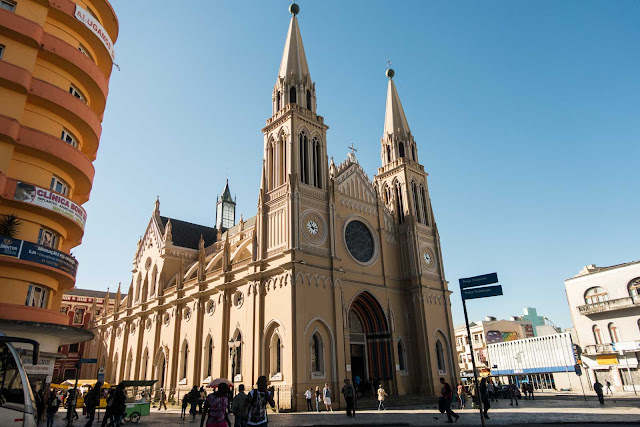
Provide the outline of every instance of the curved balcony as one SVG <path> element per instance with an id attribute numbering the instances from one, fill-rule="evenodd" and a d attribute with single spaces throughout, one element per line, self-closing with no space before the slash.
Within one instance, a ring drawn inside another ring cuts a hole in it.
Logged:
<path id="1" fill-rule="evenodd" d="M 44 32 L 42 27 L 37 23 L 14 13 L 8 11 L 4 9 L 0 8 L 0 27 L 3 33 L 10 37 L 27 45 L 34 47 L 38 47 L 42 38 Z"/>
<path id="2" fill-rule="evenodd" d="M 636 307 L 640 305 L 640 296 L 635 296 L 633 297 L 629 297 L 610 300 L 579 306 L 577 307 L 581 315 L 589 315 Z"/>
<path id="3" fill-rule="evenodd" d="M 119 28 L 119 22 L 116 14 L 112 6 L 108 0 L 86 0 L 98 13 L 102 19 L 101 25 L 107 30 L 112 40 L 114 44 L 118 38 Z"/>
<path id="4" fill-rule="evenodd" d="M 30 71 L 5 61 L 0 61 L 0 81 L 2 81 L 4 86 L 10 89 L 24 94 L 28 93 L 31 83 L 32 77 Z"/>
<path id="5" fill-rule="evenodd" d="M 46 33 L 42 35 L 41 51 L 38 56 L 48 61 L 54 63 L 76 77 L 88 91 L 88 96 L 91 101 L 91 108 L 100 117 L 104 112 L 108 91 L 108 83 L 106 77 L 95 63 L 75 47 L 64 41 L 52 35 Z M 59 61 L 60 57 L 65 61 Z"/>
<path id="6" fill-rule="evenodd" d="M 26 320 L 36 322 L 50 323 L 60 325 L 68 325 L 69 319 L 67 315 L 62 313 L 47 309 L 33 307 L 25 305 L 21 305 L 4 303 L 0 303 L 0 310 L 3 320 L 13 320 L 17 321 Z"/>

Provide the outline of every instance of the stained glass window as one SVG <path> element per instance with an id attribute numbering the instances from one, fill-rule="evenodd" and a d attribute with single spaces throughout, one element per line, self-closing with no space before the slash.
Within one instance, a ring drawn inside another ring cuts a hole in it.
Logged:
<path id="1" fill-rule="evenodd" d="M 345 230 L 345 239 L 347 247 L 352 256 L 358 261 L 363 262 L 367 262 L 371 260 L 374 254 L 374 241 L 371 233 L 366 225 L 359 221 L 351 221 L 347 226 Z"/>

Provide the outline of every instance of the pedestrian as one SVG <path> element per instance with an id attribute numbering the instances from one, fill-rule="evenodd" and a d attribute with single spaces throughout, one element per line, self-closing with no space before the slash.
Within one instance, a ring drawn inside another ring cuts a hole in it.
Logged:
<path id="1" fill-rule="evenodd" d="M 165 390 L 162 388 L 159 393 L 159 405 L 158 410 L 161 410 L 164 405 L 164 409 L 167 410 L 166 402 L 166 398 L 167 398 Z"/>
<path id="2" fill-rule="evenodd" d="M 257 389 L 251 390 L 249 393 L 249 419 L 246 426 L 261 426 L 266 427 L 268 424 L 268 417 L 266 409 L 267 402 L 273 409 L 275 407 L 275 403 L 273 399 L 273 387 L 269 390 L 267 387 L 267 380 L 266 376 L 260 376 L 257 381 Z"/>
<path id="3" fill-rule="evenodd" d="M 201 418 L 201 427 L 204 425 L 206 417 L 206 427 L 226 427 L 230 426 L 227 411 L 229 403 L 228 399 L 229 387 L 226 383 L 220 383 L 215 392 L 208 395 L 204 404 L 204 409 Z M 196 386 L 196 391 L 199 397 L 199 392 Z"/>
<path id="4" fill-rule="evenodd" d="M 312 388 L 309 388 L 309 389 L 305 391 L 304 395 L 306 399 L 307 405 L 307 410 L 309 411 L 313 411 L 311 402 L 312 398 Z"/>
<path id="5" fill-rule="evenodd" d="M 534 388 L 532 383 L 530 383 L 528 384 L 528 388 L 529 396 L 530 400 L 535 400 L 534 395 Z"/>
<path id="6" fill-rule="evenodd" d="M 70 389 L 68 392 L 67 401 L 67 406 L 68 408 L 71 404 L 73 408 L 72 415 L 73 419 L 79 419 L 77 412 L 76 401 L 77 403 L 76 397 L 77 391 L 74 387 L 74 389 Z M 68 420 L 70 415 L 68 411 L 66 418 L 65 416 L 65 420 Z"/>
<path id="7" fill-rule="evenodd" d="M 112 426 L 121 426 L 121 421 L 126 409 L 126 394 L 124 388 L 124 384 L 120 383 L 116 387 L 107 403 L 107 408 L 102 422 L 101 427 L 105 427 L 109 420 Z"/>
<path id="8" fill-rule="evenodd" d="M 204 402 L 207 396 L 207 392 L 205 391 L 204 386 L 201 386 L 199 390 L 198 410 L 198 413 L 201 414 L 203 413 L 203 408 Z"/>
<path id="9" fill-rule="evenodd" d="M 351 384 L 349 379 L 344 379 L 344 385 L 342 389 L 342 394 L 344 395 L 346 403 L 346 413 L 347 417 L 355 417 L 355 410 L 354 403 L 355 389 Z"/>
<path id="10" fill-rule="evenodd" d="M 357 394 L 360 392 L 361 388 L 361 377 L 358 375 L 356 375 L 354 379 L 354 385 L 356 393 L 356 398 L 357 396 Z"/>
<path id="11" fill-rule="evenodd" d="M 329 411 L 333 412 L 331 396 L 331 391 L 329 385 L 325 382 L 325 387 L 323 388 L 322 393 L 323 399 L 327 413 Z"/>
<path id="12" fill-rule="evenodd" d="M 378 408 L 378 410 L 386 410 L 386 408 L 384 404 L 385 398 L 388 394 L 385 391 L 382 384 L 380 383 L 378 387 L 377 394 L 379 403 Z"/>
<path id="13" fill-rule="evenodd" d="M 521 386 L 521 392 L 524 397 L 525 400 L 528 400 L 528 390 L 527 383 L 523 382 Z"/>
<path id="14" fill-rule="evenodd" d="M 84 427 L 90 427 L 95 419 L 95 413 L 96 409 L 99 405 L 100 394 L 101 392 L 102 382 L 97 382 L 93 388 L 87 393 L 84 399 L 88 420 Z"/>
<path id="15" fill-rule="evenodd" d="M 493 403 L 494 399 L 497 403 L 497 399 L 495 397 L 495 387 L 493 383 L 493 380 L 490 380 L 487 385 L 488 394 L 490 401 L 492 401 Z"/>
<path id="16" fill-rule="evenodd" d="M 482 378 L 480 385 L 480 398 L 482 402 L 484 418 L 489 420 L 488 411 L 491 407 L 488 394 L 488 387 L 486 378 Z"/>
<path id="17" fill-rule="evenodd" d="M 38 390 L 35 396 L 36 410 L 36 424 L 37 424 L 41 421 L 44 411 L 45 404 L 44 397 L 44 389 L 39 389 L 41 390 Z"/>
<path id="18" fill-rule="evenodd" d="M 321 398 L 321 392 L 319 388 L 319 386 L 316 386 L 315 392 L 316 402 L 316 408 L 317 412 L 321 412 L 320 406 Z"/>
<path id="19" fill-rule="evenodd" d="M 613 393 L 611 388 L 611 384 L 607 379 L 606 384 L 606 391 L 607 395 L 611 394 L 612 395 Z"/>
<path id="20" fill-rule="evenodd" d="M 190 394 L 188 393 L 183 396 L 181 407 L 181 419 L 184 420 L 186 416 L 186 412 L 189 405 Z"/>
<path id="21" fill-rule="evenodd" d="M 194 385 L 188 394 L 189 398 L 188 399 L 189 405 L 190 403 L 190 411 L 189 411 L 193 418 L 191 418 L 195 420 L 197 412 L 197 408 L 199 401 L 200 397 L 200 393 L 197 387 L 197 386 Z"/>
<path id="22" fill-rule="evenodd" d="M 604 399 L 603 386 L 596 378 L 596 382 L 594 384 L 593 388 L 597 395 L 600 404 L 604 405 Z"/>
<path id="23" fill-rule="evenodd" d="M 445 380 L 442 376 L 439 381 L 443 386 L 441 391 L 440 404 L 441 408 L 441 412 L 445 413 L 446 412 L 448 419 L 447 423 L 453 423 L 453 417 L 455 417 L 456 423 L 460 417 L 451 410 L 451 403 L 453 399 L 453 391 L 451 387 Z"/>
<path id="24" fill-rule="evenodd" d="M 517 386 L 513 382 L 513 380 L 510 380 L 508 388 L 510 400 L 510 406 L 513 406 L 513 401 L 515 400 L 516 407 L 517 406 L 519 406 L 517 394 L 518 390 Z"/>
<path id="25" fill-rule="evenodd" d="M 238 392 L 233 399 L 232 404 L 232 412 L 234 415 L 234 427 L 246 427 L 248 421 L 249 399 L 248 395 L 244 393 L 245 388 L 243 383 L 238 386 Z"/>
<path id="26" fill-rule="evenodd" d="M 55 390 L 51 390 L 49 397 L 47 400 L 46 411 L 46 427 L 53 427 L 54 418 L 58 410 L 61 403 L 60 399 L 59 399 Z"/>
<path id="27" fill-rule="evenodd" d="M 465 397 L 466 391 L 464 386 L 461 381 L 458 386 L 457 388 L 458 402 L 458 409 L 464 410 L 465 406 L 466 400 L 466 395 Z"/>

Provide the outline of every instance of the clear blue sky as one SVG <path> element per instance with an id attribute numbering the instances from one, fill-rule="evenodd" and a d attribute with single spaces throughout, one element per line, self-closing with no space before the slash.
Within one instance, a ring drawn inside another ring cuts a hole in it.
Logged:
<path id="1" fill-rule="evenodd" d="M 497 270 L 506 295 L 468 303 L 471 317 L 520 315 L 524 306 L 532 306 L 564 328 L 572 325 L 562 282 L 588 264 L 609 265 L 639 259 L 640 165 L 640 1 L 427 1 L 300 1 L 299 19 L 312 78 L 316 83 L 319 111 L 329 126 L 328 153 L 341 162 L 354 142 L 359 160 L 371 178 L 379 165 L 386 91 L 385 65 L 390 54 L 397 86 L 429 180 L 432 201 L 444 252 L 445 273 L 450 283 L 455 324 L 463 322 L 457 279 Z M 289 21 L 288 1 L 194 1 L 162 4 L 149 0 L 111 0 L 120 22 L 120 35 L 115 46 L 120 71 L 113 72 L 91 199 L 86 205 L 88 220 L 84 243 L 73 251 L 80 262 L 77 287 L 116 291 L 118 281 L 128 290 L 136 243 L 148 223 L 156 195 L 160 195 L 162 215 L 214 226 L 216 196 L 222 191 L 227 174 L 245 219 L 256 214 L 263 144 L 261 130 L 271 113 L 271 98 Z"/>

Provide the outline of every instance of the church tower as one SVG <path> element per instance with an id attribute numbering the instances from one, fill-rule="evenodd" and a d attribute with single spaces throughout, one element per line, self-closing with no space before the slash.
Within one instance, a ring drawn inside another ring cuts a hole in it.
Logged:
<path id="1" fill-rule="evenodd" d="M 327 129 L 322 116 L 317 115 L 316 92 L 315 84 L 311 78 L 297 17 L 300 7 L 295 3 L 290 6 L 291 18 L 278 74 L 272 96 L 272 114 L 262 131 L 264 135 L 264 158 L 258 217 L 260 234 L 258 238 L 258 259 L 283 250 L 300 248 L 299 218 L 310 204 L 322 204 L 319 209 L 314 209 L 315 215 L 326 217 L 328 180 L 326 138 Z"/>
<path id="2" fill-rule="evenodd" d="M 231 228 L 235 225 L 235 215 L 236 203 L 232 197 L 229 188 L 228 179 L 222 194 L 218 199 L 216 209 L 216 228 L 221 231 Z"/>

